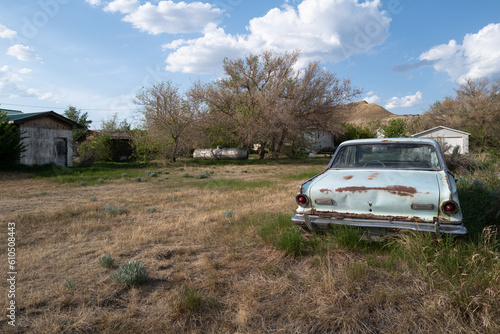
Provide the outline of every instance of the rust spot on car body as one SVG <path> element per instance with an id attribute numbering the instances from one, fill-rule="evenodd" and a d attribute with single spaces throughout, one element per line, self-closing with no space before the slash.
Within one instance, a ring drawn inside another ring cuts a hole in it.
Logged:
<path id="1" fill-rule="evenodd" d="M 334 192 L 330 189 L 321 189 L 320 192 L 326 194 L 327 194 Z"/>
<path id="2" fill-rule="evenodd" d="M 346 176 L 342 177 L 346 180 L 349 180 L 353 178 L 355 176 L 351 175 Z"/>
<path id="3" fill-rule="evenodd" d="M 379 173 L 373 173 L 369 175 L 368 180 L 372 180 L 378 177 Z"/>
<path id="4" fill-rule="evenodd" d="M 348 219 L 377 220 L 383 220 L 391 222 L 393 221 L 416 222 L 423 222 L 428 223 L 437 221 L 437 217 L 435 217 L 431 220 L 425 220 L 421 218 L 413 216 L 387 216 L 377 215 L 369 213 L 362 213 L 358 214 L 354 213 L 343 213 L 332 211 L 325 212 L 323 211 L 317 211 L 313 213 L 322 218 Z"/>
<path id="5" fill-rule="evenodd" d="M 340 193 L 343 192 L 366 192 L 369 190 L 375 190 L 386 191 L 393 194 L 400 196 L 406 196 L 413 197 L 417 192 L 416 188 L 404 186 L 394 185 L 395 186 L 379 187 L 370 187 L 358 186 L 338 188 L 335 190 Z"/>

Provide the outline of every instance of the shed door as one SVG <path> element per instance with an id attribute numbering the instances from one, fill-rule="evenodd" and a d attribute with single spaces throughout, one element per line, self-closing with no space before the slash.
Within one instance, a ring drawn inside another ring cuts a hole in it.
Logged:
<path id="1" fill-rule="evenodd" d="M 459 146 L 460 148 L 460 153 L 464 153 L 463 143 L 463 139 L 459 137 L 447 137 L 449 138 L 445 138 L 445 140 L 452 148 L 452 150 L 455 146 Z M 449 153 L 451 153 L 450 151 Z"/>
<path id="2" fill-rule="evenodd" d="M 59 166 L 67 166 L 67 155 L 68 151 L 67 146 L 67 139 L 65 138 L 55 138 L 55 147 L 56 155 L 54 163 Z"/>

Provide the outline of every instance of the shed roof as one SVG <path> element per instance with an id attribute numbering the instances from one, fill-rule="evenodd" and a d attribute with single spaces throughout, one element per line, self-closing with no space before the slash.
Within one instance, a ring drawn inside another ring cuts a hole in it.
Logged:
<path id="1" fill-rule="evenodd" d="M 0 111 L 5 111 L 9 120 L 9 123 L 15 124 L 17 125 L 25 123 L 27 121 L 41 117 L 45 116 L 49 116 L 72 125 L 74 129 L 75 128 L 83 128 L 83 126 L 53 111 L 38 112 L 32 113 L 24 113 L 18 110 L 0 109 Z"/>
<path id="2" fill-rule="evenodd" d="M 444 129 L 447 130 L 465 135 L 470 135 L 470 133 L 469 133 L 455 129 L 450 128 L 443 126 L 439 126 L 432 128 L 412 135 L 411 136 L 411 137 L 415 137 L 423 135 L 434 132 L 438 130 Z"/>

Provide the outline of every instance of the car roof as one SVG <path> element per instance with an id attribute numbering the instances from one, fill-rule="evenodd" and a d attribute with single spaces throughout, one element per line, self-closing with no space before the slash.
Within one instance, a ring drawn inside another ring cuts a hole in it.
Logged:
<path id="1" fill-rule="evenodd" d="M 369 144 L 386 144 L 407 143 L 418 143 L 436 146 L 439 145 L 436 141 L 432 139 L 422 138 L 369 138 L 367 139 L 358 139 L 345 141 L 340 144 L 342 146 L 346 145 Z"/>

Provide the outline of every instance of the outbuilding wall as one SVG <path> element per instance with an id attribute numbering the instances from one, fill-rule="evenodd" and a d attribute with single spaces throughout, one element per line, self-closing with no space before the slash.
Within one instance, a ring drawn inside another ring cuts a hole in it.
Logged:
<path id="1" fill-rule="evenodd" d="M 439 142 L 444 142 L 453 148 L 456 146 L 459 146 L 460 152 L 461 154 L 465 153 L 469 153 L 469 134 L 464 132 L 444 127 L 439 127 L 413 135 L 412 137 L 423 138 L 428 138 L 433 139 Z"/>
<path id="2" fill-rule="evenodd" d="M 51 117 L 42 117 L 28 121 L 20 126 L 20 130 L 24 138 L 23 141 L 26 147 L 26 151 L 22 153 L 20 163 L 27 165 L 40 165 L 53 163 L 59 166 L 73 166 L 73 152 L 72 148 L 73 142 L 73 137 L 72 126 L 66 123 Z"/>

